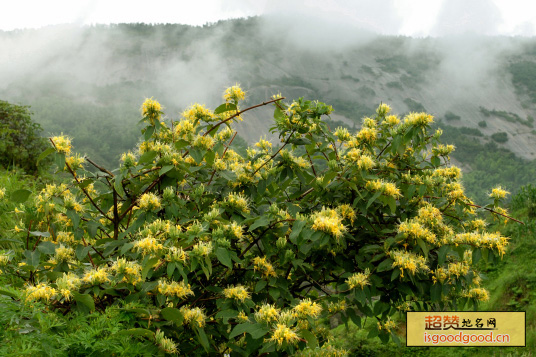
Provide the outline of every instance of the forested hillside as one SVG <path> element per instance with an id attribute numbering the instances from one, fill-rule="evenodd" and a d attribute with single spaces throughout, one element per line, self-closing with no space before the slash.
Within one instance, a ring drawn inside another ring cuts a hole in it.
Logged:
<path id="1" fill-rule="evenodd" d="M 76 138 L 76 149 L 103 163 L 115 162 L 119 154 L 132 148 L 136 143 L 138 113 L 135 109 L 145 97 L 155 97 L 163 104 L 169 117 L 177 120 L 182 110 L 195 101 L 211 106 L 219 102 L 221 89 L 229 83 L 240 82 L 248 92 L 248 104 L 262 101 L 279 92 L 290 98 L 303 96 L 309 99 L 318 98 L 334 106 L 333 127 L 343 124 L 351 128 L 360 126 L 363 116 L 371 115 L 379 102 L 390 103 L 404 113 L 425 110 L 435 115 L 436 124 L 445 131 L 445 137 L 459 148 L 452 156 L 466 173 L 464 181 L 471 195 L 482 199 L 493 185 L 500 183 L 515 191 L 522 184 L 528 183 L 536 169 L 536 137 L 534 127 L 536 111 L 536 42 L 530 39 L 498 37 L 431 38 L 421 39 L 354 34 L 342 43 L 322 41 L 297 30 L 288 24 L 272 25 L 266 19 L 257 17 L 220 22 L 205 26 L 129 24 L 87 27 L 55 26 L 41 29 L 0 33 L 0 43 L 4 49 L 0 55 L 0 99 L 31 106 L 36 121 L 42 125 L 45 134 L 64 133 Z M 274 142 L 278 141 L 267 132 L 271 122 L 270 111 L 260 110 L 254 114 L 246 115 L 238 129 L 241 137 L 251 143 L 263 135 Z"/>

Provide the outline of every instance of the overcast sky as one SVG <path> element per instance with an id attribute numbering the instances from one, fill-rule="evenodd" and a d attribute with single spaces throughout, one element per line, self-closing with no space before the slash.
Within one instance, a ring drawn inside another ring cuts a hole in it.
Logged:
<path id="1" fill-rule="evenodd" d="M 470 33 L 489 35 L 513 35 L 532 36 L 536 35 L 536 3 L 528 0 L 300 0 L 198 0 L 194 1 L 172 0 L 25 0 L 3 1 L 0 16 L 0 29 L 7 30 L 26 28 L 37 28 L 49 25 L 71 23 L 82 25 L 137 22 L 152 23 L 177 23 L 193 25 L 201 25 L 223 19 L 261 15 L 283 16 L 308 19 L 314 23 L 320 22 L 329 27 L 330 23 L 346 24 L 382 34 L 397 34 L 420 37 Z"/>

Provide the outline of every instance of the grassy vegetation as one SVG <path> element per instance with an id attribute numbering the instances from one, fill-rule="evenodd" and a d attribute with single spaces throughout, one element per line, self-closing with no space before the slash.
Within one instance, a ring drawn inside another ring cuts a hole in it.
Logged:
<path id="1" fill-rule="evenodd" d="M 536 349 L 536 275 L 534 271 L 532 262 L 536 259 L 536 217 L 529 207 L 536 207 L 536 187 L 528 186 L 512 199 L 512 216 L 524 222 L 524 225 L 511 221 L 506 225 L 500 225 L 496 222 L 490 222 L 493 230 L 499 230 L 505 235 L 511 237 L 509 250 L 502 260 L 493 264 L 487 264 L 483 261 L 479 262 L 479 269 L 487 277 L 483 284 L 490 292 L 490 300 L 479 307 L 480 311 L 526 311 L 526 347 L 405 347 L 404 337 L 405 325 L 405 317 L 401 315 L 398 321 L 398 333 L 402 341 L 400 346 L 392 342 L 385 345 L 378 340 L 368 338 L 367 328 L 373 322 L 369 322 L 362 330 L 349 321 L 348 327 L 341 325 L 335 329 L 336 338 L 332 345 L 347 349 L 352 356 L 450 356 L 532 356 Z"/>

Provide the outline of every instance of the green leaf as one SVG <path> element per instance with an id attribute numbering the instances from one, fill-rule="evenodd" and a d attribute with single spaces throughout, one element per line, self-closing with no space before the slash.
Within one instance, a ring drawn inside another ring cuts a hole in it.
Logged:
<path id="1" fill-rule="evenodd" d="M 100 225 L 99 223 L 92 221 L 88 221 L 87 224 L 88 232 L 91 238 L 94 238 L 96 235 L 98 228 Z"/>
<path id="2" fill-rule="evenodd" d="M 88 294 L 81 294 L 77 292 L 73 292 L 73 297 L 75 301 L 79 302 L 88 307 L 91 311 L 95 311 L 95 306 L 93 298 Z"/>
<path id="3" fill-rule="evenodd" d="M 155 151 L 147 151 L 149 152 L 145 152 L 140 158 L 138 162 L 139 164 L 143 164 L 150 163 L 155 159 L 158 153 Z"/>
<path id="4" fill-rule="evenodd" d="M 394 214 L 396 211 L 396 201 L 394 197 L 389 196 L 385 199 L 390 208 L 392 214 Z"/>
<path id="5" fill-rule="evenodd" d="M 23 203 L 28 199 L 32 192 L 28 190 L 24 189 L 20 189 L 12 192 L 11 197 L 11 201 L 15 203 Z"/>
<path id="6" fill-rule="evenodd" d="M 160 311 L 161 316 L 168 321 L 172 321 L 173 322 L 177 325 L 181 325 L 184 319 L 184 317 L 182 313 L 181 313 L 179 309 L 168 307 L 166 307 Z"/>
<path id="7" fill-rule="evenodd" d="M 197 164 L 198 162 L 198 164 L 202 162 L 205 152 L 204 150 L 197 148 L 192 148 L 189 152 L 190 156 L 194 159 Z"/>
<path id="8" fill-rule="evenodd" d="M 265 216 L 262 216 L 254 222 L 249 228 L 248 231 L 250 231 L 250 232 L 259 227 L 263 227 L 267 226 L 270 222 L 270 221 L 269 217 Z"/>
<path id="9" fill-rule="evenodd" d="M 189 142 L 185 140 L 182 139 L 175 142 L 175 148 L 178 150 L 180 150 L 185 147 L 189 145 Z"/>
<path id="10" fill-rule="evenodd" d="M 144 135 L 145 141 L 148 141 L 151 137 L 153 134 L 155 130 L 155 128 L 154 126 L 150 126 L 148 127 L 147 127 L 145 132 Z"/>
<path id="11" fill-rule="evenodd" d="M 228 111 L 235 110 L 236 110 L 236 105 L 231 103 L 224 103 L 219 106 L 214 110 L 214 114 L 220 114 Z"/>
<path id="12" fill-rule="evenodd" d="M 56 152 L 54 155 L 54 159 L 55 163 L 58 168 L 58 170 L 63 170 L 65 166 L 65 155 L 61 153 Z"/>
<path id="13" fill-rule="evenodd" d="M 392 269 L 392 266 L 393 260 L 389 258 L 380 263 L 378 266 L 376 271 L 379 272 L 387 271 Z"/>
<path id="14" fill-rule="evenodd" d="M 143 267 L 142 272 L 142 280 L 146 280 L 145 279 L 149 271 L 159 260 L 159 258 L 155 257 L 153 257 L 148 260 Z"/>
<path id="15" fill-rule="evenodd" d="M 231 309 L 227 309 L 229 310 L 224 310 L 217 313 L 215 317 L 218 318 L 228 319 L 237 317 L 239 313 L 238 312 L 238 311 Z"/>
<path id="16" fill-rule="evenodd" d="M 382 191 L 377 191 L 368 202 L 366 206 L 366 208 L 367 210 L 382 193 Z"/>
<path id="17" fill-rule="evenodd" d="M 440 166 L 440 158 L 437 156 L 433 156 L 431 159 L 431 161 L 432 165 L 436 167 Z"/>
<path id="18" fill-rule="evenodd" d="M 248 330 L 254 325 L 250 323 L 242 323 L 244 324 L 240 324 L 236 325 L 229 335 L 229 339 L 231 339 L 244 333 L 248 332 Z"/>
<path id="19" fill-rule="evenodd" d="M 37 248 L 39 250 L 43 253 L 46 254 L 54 254 L 56 249 L 56 245 L 52 242 L 40 242 L 40 243 Z"/>
<path id="20" fill-rule="evenodd" d="M 212 167 L 215 157 L 215 152 L 209 149 L 205 155 L 205 160 L 208 167 Z"/>
<path id="21" fill-rule="evenodd" d="M 159 170 L 159 176 L 163 176 L 166 173 L 173 169 L 175 167 L 172 165 L 168 165 L 163 167 Z"/>
<path id="22" fill-rule="evenodd" d="M 117 193 L 122 197 L 125 197 L 126 195 L 126 194 L 123 188 L 122 183 L 123 175 L 120 173 L 114 177 L 114 188 Z"/>
<path id="23" fill-rule="evenodd" d="M 208 352 L 210 346 L 208 338 L 203 328 L 196 327 L 197 335 L 198 335 L 198 339 L 201 344 L 205 350 L 206 351 Z"/>
<path id="24" fill-rule="evenodd" d="M 79 225 L 80 221 L 80 217 L 76 211 L 72 210 L 67 210 L 66 214 L 68 218 L 72 221 L 73 227 L 73 229 L 77 229 Z"/>
<path id="25" fill-rule="evenodd" d="M 267 333 L 269 332 L 269 330 L 263 326 L 259 324 L 243 323 L 244 324 L 240 324 L 236 325 L 232 331 L 229 336 L 229 340 L 244 333 L 248 333 L 255 339 L 261 338 L 263 336 Z"/>
<path id="26" fill-rule="evenodd" d="M 428 248 L 426 244 L 421 238 L 417 238 L 417 242 L 419 246 L 423 252 L 425 257 L 429 256 L 428 255 Z"/>
<path id="27" fill-rule="evenodd" d="M 38 250 L 33 251 L 27 250 L 24 253 L 24 254 L 26 258 L 26 264 L 32 267 L 36 267 L 39 265 L 41 252 Z"/>
<path id="28" fill-rule="evenodd" d="M 296 221 L 295 221 L 292 227 L 292 231 L 289 237 L 290 241 L 294 244 L 296 244 L 297 240 L 298 237 L 306 223 L 306 221 L 300 220 Z"/>
<path id="29" fill-rule="evenodd" d="M 50 237 L 50 233 L 48 232 L 32 231 L 31 230 L 30 235 L 33 236 L 46 237 Z"/>
<path id="30" fill-rule="evenodd" d="M 443 245 L 439 250 L 437 254 L 438 254 L 438 265 L 441 266 L 443 265 L 446 259 L 447 254 L 449 250 L 450 249 L 448 245 Z"/>
<path id="31" fill-rule="evenodd" d="M 76 249 L 75 252 L 76 256 L 78 260 L 82 260 L 85 258 L 86 258 L 90 248 L 89 246 L 85 247 L 81 244 L 79 244 Z"/>
<path id="32" fill-rule="evenodd" d="M 218 260 L 224 265 L 231 269 L 232 269 L 233 266 L 230 254 L 229 254 L 228 250 L 222 247 L 218 247 L 215 253 Z"/>
<path id="33" fill-rule="evenodd" d="M 442 289 L 442 287 L 440 283 L 437 282 L 431 286 L 430 293 L 432 302 L 435 302 L 440 301 L 441 297 Z"/>
<path id="34" fill-rule="evenodd" d="M 0 289 L 0 295 L 3 295 L 11 297 L 11 298 L 18 299 L 19 297 L 16 293 L 4 289 Z"/>
<path id="35" fill-rule="evenodd" d="M 255 293 L 257 293 L 262 290 L 266 287 L 267 283 L 265 280 L 259 280 L 256 285 L 255 288 Z"/>
<path id="36" fill-rule="evenodd" d="M 36 163 L 38 164 L 39 162 L 48 156 L 52 153 L 56 151 L 55 150 L 52 146 L 41 153 L 38 158 Z"/>
<path id="37" fill-rule="evenodd" d="M 301 330 L 300 333 L 303 338 L 307 341 L 307 346 L 312 349 L 318 347 L 318 343 L 317 339 L 314 334 L 307 330 Z"/>
<path id="38" fill-rule="evenodd" d="M 139 328 L 135 328 L 131 329 L 118 331 L 115 335 L 119 335 L 138 336 L 142 336 L 150 338 L 154 338 L 154 333 L 151 331 L 147 329 Z"/>

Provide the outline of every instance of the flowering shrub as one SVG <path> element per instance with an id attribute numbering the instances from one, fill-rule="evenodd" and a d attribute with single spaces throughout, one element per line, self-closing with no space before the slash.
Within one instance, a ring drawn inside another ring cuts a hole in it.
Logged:
<path id="1" fill-rule="evenodd" d="M 113 306 L 137 317 L 137 328 L 120 332 L 151 339 L 161 350 L 170 353 L 231 353 L 250 354 L 277 351 L 288 354 L 305 349 L 343 356 L 344 352 L 329 345 L 325 319 L 337 314 L 361 327 L 363 317 L 378 320 L 369 333 L 385 341 L 396 338 L 396 324 L 390 317 L 398 311 L 430 309 L 459 308 L 488 298 L 487 292 L 480 287 L 480 274 L 471 266 L 481 258 L 491 260 L 504 254 L 508 238 L 485 231 L 485 222 L 476 216 L 480 209 L 504 220 L 506 213 L 499 205 L 507 192 L 499 187 L 490 194 L 495 202 L 482 208 L 466 197 L 460 182 L 461 170 L 449 166 L 448 154 L 455 148 L 439 144 L 440 131 L 429 136 L 428 129 L 434 118 L 427 113 L 411 113 L 401 120 L 383 103 L 372 118 L 364 118 L 362 128 L 354 134 L 341 127 L 332 132 L 322 118 L 333 110 L 328 104 L 300 99 L 288 104 L 279 96 L 267 102 L 242 110 L 237 106 L 246 95 L 237 84 L 224 92 L 225 103 L 213 111 L 198 103 L 187 109 L 179 122 L 163 120 L 161 104 L 150 98 L 142 105 L 143 138 L 136 151 L 123 154 L 119 169 L 109 171 L 88 159 L 71 154 L 71 139 L 61 136 L 51 138 L 52 148 L 42 156 L 52 153 L 59 169 L 72 174 L 72 184 L 48 185 L 34 200 L 39 220 L 30 227 L 17 228 L 27 245 L 21 259 L 0 258 L 2 269 L 25 279 L 24 302 L 41 300 L 66 314 L 74 310 L 97 314 Z M 229 146 L 236 135 L 231 125 L 246 111 L 267 104 L 275 105 L 273 131 L 278 133 L 281 143 L 278 148 L 262 139 L 242 157 Z"/>

